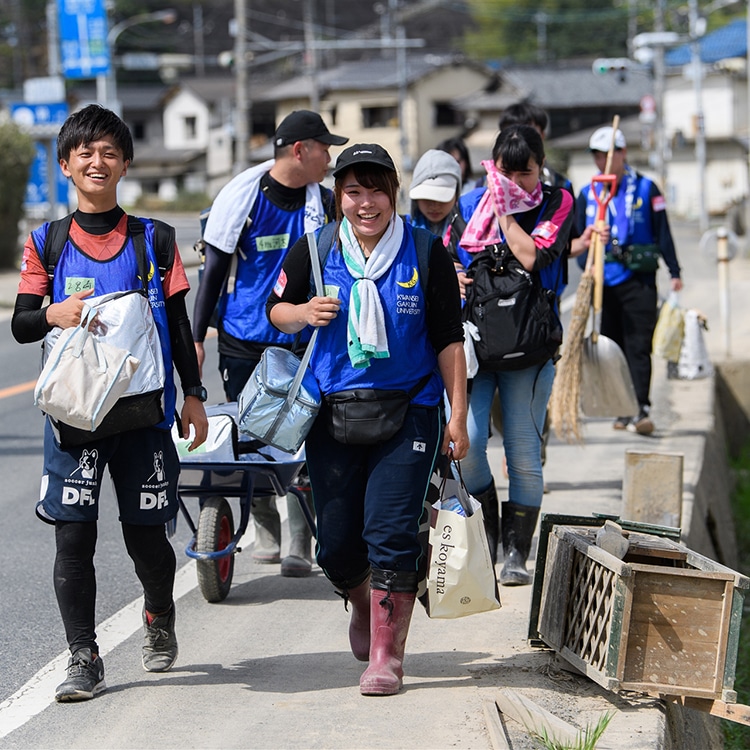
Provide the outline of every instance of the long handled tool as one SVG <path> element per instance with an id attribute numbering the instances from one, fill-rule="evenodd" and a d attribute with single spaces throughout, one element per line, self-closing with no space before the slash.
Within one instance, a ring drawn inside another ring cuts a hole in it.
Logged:
<path id="1" fill-rule="evenodd" d="M 588 321 L 590 316 L 595 283 L 593 269 L 599 272 L 598 299 L 598 308 L 600 312 L 603 293 L 603 244 L 597 231 L 593 237 L 585 269 L 578 286 L 570 320 L 565 332 L 565 343 L 558 365 L 549 407 L 551 425 L 558 436 L 572 442 L 582 442 L 580 421 L 582 384 L 584 363 L 584 340 Z M 605 225 L 607 208 L 614 183 L 614 176 L 610 176 L 609 180 L 596 195 L 601 204 L 597 206 L 596 229 L 600 230 Z M 614 151 L 614 135 L 620 121 L 616 115 L 613 122 L 613 135 L 603 174 L 609 175 Z M 595 326 L 594 340 L 599 340 L 599 328 Z M 585 361 L 590 362 L 593 355 L 599 353 L 594 350 Z M 589 383 L 589 377 L 585 390 L 596 387 Z M 587 364 L 585 368 L 589 370 L 596 365 Z M 593 265 L 597 254 L 600 262 Z M 597 385 L 597 392 L 601 392 L 601 386 Z"/>
<path id="2" fill-rule="evenodd" d="M 594 283 L 593 296 L 593 321 L 591 334 L 584 343 L 581 376 L 581 409 L 587 417 L 616 417 L 637 414 L 638 403 L 627 362 L 623 352 L 616 342 L 600 334 L 604 273 L 604 246 L 599 231 L 593 234 L 592 244 L 586 266 L 593 260 Z M 616 176 L 609 173 L 619 119 L 616 115 L 613 124 L 612 142 L 608 154 L 605 174 L 592 178 L 592 187 L 597 205 L 597 231 L 601 230 L 606 221 L 607 208 L 616 187 Z M 596 189 L 598 183 L 601 189 Z"/>

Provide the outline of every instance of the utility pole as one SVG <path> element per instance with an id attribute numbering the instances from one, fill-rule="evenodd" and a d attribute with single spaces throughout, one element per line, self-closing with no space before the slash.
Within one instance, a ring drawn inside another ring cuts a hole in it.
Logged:
<path id="1" fill-rule="evenodd" d="M 656 157 L 656 162 L 655 166 L 659 179 L 661 190 L 666 196 L 667 188 L 667 173 L 665 155 L 664 102 L 665 76 L 664 45 L 655 45 L 653 62 L 654 78 L 654 90 L 657 116 L 655 124 L 656 147 L 655 151 Z M 664 12 L 665 0 L 657 0 L 655 11 L 655 20 L 654 27 L 657 34 L 664 32 Z"/>
<path id="2" fill-rule="evenodd" d="M 235 132 L 235 175 L 245 169 L 248 163 L 249 119 L 250 108 L 248 103 L 246 46 L 247 34 L 246 0 L 234 0 L 236 32 L 234 52 L 236 95 Z"/>
<path id="3" fill-rule="evenodd" d="M 697 0 L 689 0 L 689 30 L 691 41 L 691 63 L 696 104 L 695 123 L 695 152 L 698 176 L 699 216 L 699 227 L 701 232 L 705 232 L 709 225 L 709 220 L 706 202 L 706 165 L 707 159 L 704 115 L 702 97 L 702 80 L 703 72 L 700 51 L 701 24 L 702 19 L 699 18 Z"/>
<path id="4" fill-rule="evenodd" d="M 194 56 L 194 70 L 197 77 L 205 77 L 205 54 L 203 14 L 202 5 L 198 4 L 193 4 L 193 20 L 192 24 L 193 32 Z"/>
<path id="5" fill-rule="evenodd" d="M 313 20 L 313 0 L 305 0 L 304 5 L 304 23 L 305 53 L 305 68 L 310 81 L 310 93 L 311 110 L 315 112 L 319 111 L 319 89 L 317 81 L 317 49 L 315 45 L 315 32 Z"/>

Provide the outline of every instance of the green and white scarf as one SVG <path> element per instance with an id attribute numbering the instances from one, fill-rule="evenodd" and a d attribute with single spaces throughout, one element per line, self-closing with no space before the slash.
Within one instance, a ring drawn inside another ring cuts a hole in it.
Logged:
<path id="1" fill-rule="evenodd" d="M 349 273 L 355 280 L 350 292 L 348 326 L 348 353 L 352 366 L 356 368 L 368 368 L 371 358 L 385 358 L 390 357 L 382 301 L 375 282 L 388 271 L 401 246 L 404 230 L 403 220 L 394 212 L 391 222 L 370 256 L 366 258 L 350 223 L 346 218 L 342 219 L 339 235 L 343 257 Z"/>

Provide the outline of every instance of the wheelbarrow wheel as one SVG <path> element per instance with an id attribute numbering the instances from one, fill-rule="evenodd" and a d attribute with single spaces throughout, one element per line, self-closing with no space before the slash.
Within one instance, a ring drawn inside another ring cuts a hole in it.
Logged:
<path id="1" fill-rule="evenodd" d="M 199 517 L 198 522 L 195 548 L 197 552 L 215 552 L 226 548 L 231 541 L 234 533 L 233 517 L 230 505 L 224 497 L 214 496 L 204 501 Z M 212 560 L 197 560 L 197 577 L 202 594 L 207 601 L 213 603 L 223 601 L 229 593 L 233 576 L 234 562 L 234 553 Z"/>

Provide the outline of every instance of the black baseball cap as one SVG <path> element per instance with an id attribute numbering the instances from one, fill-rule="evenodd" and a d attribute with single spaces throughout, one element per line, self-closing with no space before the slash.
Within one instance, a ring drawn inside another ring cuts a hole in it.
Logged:
<path id="1" fill-rule="evenodd" d="M 302 140 L 313 139 L 325 144 L 339 146 L 348 142 L 348 138 L 331 134 L 320 115 L 314 112 L 306 110 L 297 110 L 289 114 L 279 125 L 274 136 L 274 144 L 279 147 L 289 145 Z"/>
<path id="2" fill-rule="evenodd" d="M 356 164 L 365 163 L 378 165 L 395 172 L 397 171 L 392 159 L 386 150 L 381 146 L 377 144 L 364 144 L 360 143 L 347 148 L 339 154 L 336 164 L 332 172 L 333 176 L 335 177 Z"/>

